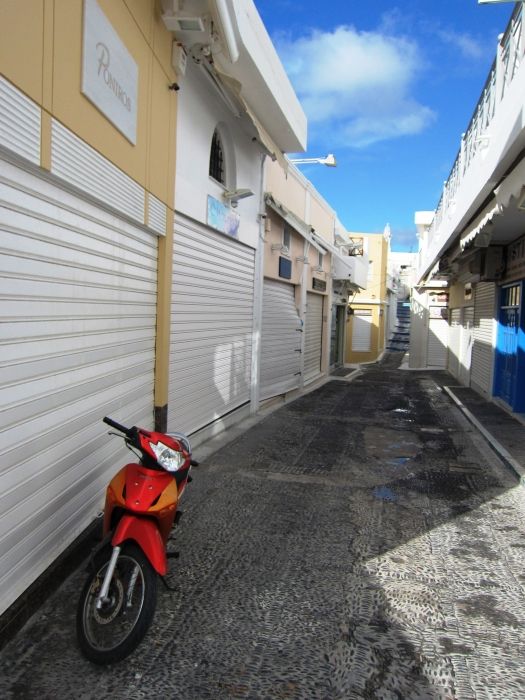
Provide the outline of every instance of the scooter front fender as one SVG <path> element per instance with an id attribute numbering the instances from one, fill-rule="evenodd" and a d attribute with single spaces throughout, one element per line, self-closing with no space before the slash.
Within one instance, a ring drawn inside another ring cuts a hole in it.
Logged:
<path id="1" fill-rule="evenodd" d="M 155 570 L 159 575 L 164 576 L 167 572 L 167 561 L 164 543 L 157 526 L 152 520 L 131 515 L 123 515 L 117 526 L 111 541 L 112 546 L 117 546 L 121 544 L 126 540 L 132 540 L 136 542 L 142 550 Z"/>

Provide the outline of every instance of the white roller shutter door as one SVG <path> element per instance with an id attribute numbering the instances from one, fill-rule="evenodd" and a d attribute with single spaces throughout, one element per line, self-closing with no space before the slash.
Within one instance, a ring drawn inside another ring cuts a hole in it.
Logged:
<path id="1" fill-rule="evenodd" d="M 460 346 L 459 369 L 459 379 L 462 384 L 466 386 L 470 385 L 471 362 L 473 337 L 474 311 L 474 307 L 464 307 L 462 313 L 461 340 Z"/>
<path id="2" fill-rule="evenodd" d="M 445 319 L 437 318 L 431 318 L 429 321 L 429 326 L 427 352 L 427 367 L 446 368 L 447 364 L 447 353 L 449 325 Z"/>
<path id="3" fill-rule="evenodd" d="M 307 293 L 307 309 L 305 323 L 304 366 L 304 382 L 307 383 L 318 377 L 321 373 L 322 332 L 323 296 L 311 293 Z"/>
<path id="4" fill-rule="evenodd" d="M 471 371 L 471 386 L 487 397 L 492 395 L 492 387 L 494 356 L 494 329 L 495 325 L 494 316 L 496 294 L 497 286 L 491 282 L 476 284 L 475 289 L 474 323 L 473 332 L 472 362 Z"/>
<path id="5" fill-rule="evenodd" d="M 372 314 L 371 310 L 358 309 L 354 311 L 352 322 L 352 352 L 369 352 L 371 348 Z"/>
<path id="6" fill-rule="evenodd" d="M 175 228 L 172 302 L 168 421 L 169 431 L 181 430 L 190 434 L 250 401 L 254 290 L 254 250 L 177 214 Z"/>
<path id="7" fill-rule="evenodd" d="M 450 322 L 448 348 L 448 371 L 457 379 L 459 375 L 460 359 L 461 329 L 461 308 L 456 308 L 451 310 L 450 315 Z"/>
<path id="8" fill-rule="evenodd" d="M 271 280 L 264 281 L 261 352 L 260 383 L 260 398 L 264 399 L 281 394 L 299 387 L 301 372 L 301 321 L 296 307 L 294 289 L 293 285 Z"/>
<path id="9" fill-rule="evenodd" d="M 126 455 L 121 441 L 108 438 L 101 420 L 107 414 L 124 423 L 152 427 L 155 348 L 157 236 L 69 193 L 48 180 L 0 159 L 0 368 L 0 612 L 10 605 L 89 523 L 100 508 L 108 478 Z"/>

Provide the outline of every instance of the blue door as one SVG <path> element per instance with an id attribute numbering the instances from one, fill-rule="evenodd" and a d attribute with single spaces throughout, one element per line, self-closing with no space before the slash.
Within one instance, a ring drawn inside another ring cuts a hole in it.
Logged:
<path id="1" fill-rule="evenodd" d="M 522 300 L 523 285 L 521 282 L 504 287 L 500 290 L 500 306 L 499 310 L 495 370 L 494 395 L 502 399 L 515 411 L 521 412 L 525 410 L 525 351 Z"/>

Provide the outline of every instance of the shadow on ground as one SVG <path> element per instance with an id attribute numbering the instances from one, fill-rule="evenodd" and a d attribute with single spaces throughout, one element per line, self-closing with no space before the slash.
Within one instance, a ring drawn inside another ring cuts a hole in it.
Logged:
<path id="1" fill-rule="evenodd" d="M 302 698 L 306 699 L 515 698 L 525 697 L 524 646 L 521 634 L 525 620 L 523 491 L 439 389 L 450 377 L 445 373 L 398 371 L 400 353 L 391 353 L 380 366 L 370 366 L 352 383 L 336 380 L 278 410 L 210 458 L 196 473 L 177 535 L 181 557 L 170 578 L 178 592 L 161 595 L 151 633 L 130 659 L 110 669 L 97 669 L 80 657 L 74 643 L 74 604 L 84 573 L 74 574 L 2 655 L 3 676 L 0 689 L 9 698 L 138 698 L 165 697 L 192 700 Z"/>

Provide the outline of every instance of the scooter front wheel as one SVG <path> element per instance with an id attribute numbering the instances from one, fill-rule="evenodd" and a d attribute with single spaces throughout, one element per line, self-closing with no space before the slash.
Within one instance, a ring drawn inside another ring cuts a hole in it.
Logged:
<path id="1" fill-rule="evenodd" d="M 84 586 L 79 601 L 77 611 L 77 637 L 80 648 L 85 657 L 94 663 L 102 665 L 122 660 L 136 648 L 145 635 L 154 615 L 157 593 L 157 574 L 140 548 L 134 544 L 128 542 L 123 547 L 118 559 L 105 602 L 97 607 L 98 597 L 111 556 L 110 548 L 95 563 L 94 569 Z"/>

